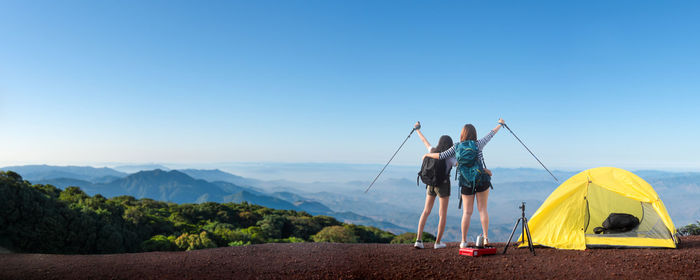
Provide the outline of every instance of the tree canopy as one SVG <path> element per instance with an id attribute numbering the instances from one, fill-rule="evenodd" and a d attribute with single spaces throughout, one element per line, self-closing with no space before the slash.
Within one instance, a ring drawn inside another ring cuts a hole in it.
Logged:
<path id="1" fill-rule="evenodd" d="M 223 203 L 177 204 L 145 199 L 136 199 L 131 196 L 119 196 L 107 199 L 101 195 L 90 196 L 77 187 L 71 187 L 61 190 L 51 185 L 31 184 L 14 171 L 0 172 L 0 245 L 21 252 L 81 254 L 189 250 L 227 246 L 237 246 L 273 242 L 342 242 L 389 243 L 395 238 L 395 234 L 372 227 L 342 223 L 334 218 L 326 216 L 313 216 L 307 213 L 290 210 L 278 210 L 246 203 Z"/>
<path id="2" fill-rule="evenodd" d="M 696 221 L 698 222 L 695 224 L 690 224 L 683 227 L 678 230 L 681 235 L 686 235 L 684 236 L 693 235 L 700 235 L 700 221 Z"/>

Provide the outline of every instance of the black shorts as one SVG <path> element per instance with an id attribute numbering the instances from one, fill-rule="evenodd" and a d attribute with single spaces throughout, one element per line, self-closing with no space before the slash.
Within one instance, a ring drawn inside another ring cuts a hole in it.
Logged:
<path id="1" fill-rule="evenodd" d="M 438 186 L 426 186 L 427 190 L 426 191 L 427 195 L 434 196 L 445 197 L 449 197 L 450 195 L 450 191 L 451 185 L 449 179 L 444 182 Z"/>
<path id="2" fill-rule="evenodd" d="M 483 186 L 477 186 L 475 190 L 473 188 L 469 187 L 462 187 L 461 190 L 461 194 L 466 195 L 474 195 L 474 194 L 479 192 L 483 192 L 489 189 L 490 185 L 485 185 Z"/>

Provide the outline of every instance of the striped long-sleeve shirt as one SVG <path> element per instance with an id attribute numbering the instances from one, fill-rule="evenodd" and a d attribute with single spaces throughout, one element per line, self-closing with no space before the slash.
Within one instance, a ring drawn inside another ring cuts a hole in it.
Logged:
<path id="1" fill-rule="evenodd" d="M 495 130 L 491 130 L 487 135 L 480 139 L 475 142 L 477 142 L 478 152 L 478 157 L 483 166 L 485 166 L 485 164 L 482 151 L 485 145 L 492 139 L 495 134 Z M 454 158 L 456 153 L 455 151 L 456 147 L 459 143 L 459 142 L 454 144 L 451 148 L 439 154 L 439 159 L 443 159 Z"/>

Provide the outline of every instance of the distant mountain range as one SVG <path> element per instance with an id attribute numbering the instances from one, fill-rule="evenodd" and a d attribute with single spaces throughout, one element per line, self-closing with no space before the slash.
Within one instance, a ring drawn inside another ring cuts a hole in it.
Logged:
<path id="1" fill-rule="evenodd" d="M 22 166 L 11 166 L 0 168 L 2 170 L 11 170 L 21 175 L 28 180 L 35 181 L 48 179 L 67 178 L 77 179 L 85 181 L 98 182 L 104 182 L 127 176 L 128 174 L 107 167 L 97 168 L 86 166 L 61 166 L 61 167 L 45 165 L 26 165 Z"/>
<path id="2" fill-rule="evenodd" d="M 262 182 L 258 180 L 250 179 L 239 176 L 222 171 L 218 169 L 209 170 L 195 169 L 180 169 L 180 171 L 194 178 L 201 179 L 212 182 L 222 181 L 223 182 L 227 182 L 242 186 L 247 186 L 249 187 L 261 184 Z"/>
<path id="3" fill-rule="evenodd" d="M 137 164 L 135 165 L 122 165 L 113 167 L 112 169 L 122 172 L 129 173 L 135 173 L 140 171 L 161 169 L 160 170 L 168 171 L 171 170 L 167 167 L 163 165 L 159 164 Z"/>
<path id="4" fill-rule="evenodd" d="M 267 193 L 257 188 L 249 186 L 241 186 L 230 181 L 249 185 L 257 180 L 248 179 L 218 170 L 199 170 L 193 169 L 164 171 L 159 169 L 126 174 L 109 168 L 102 168 L 67 166 L 32 165 L 4 167 L 0 170 L 11 170 L 20 174 L 28 181 L 38 184 L 50 184 L 60 188 L 65 188 L 71 186 L 77 186 L 90 195 L 100 194 L 106 197 L 129 195 L 138 198 L 146 198 L 177 203 L 228 202 L 240 203 L 244 201 L 271 208 L 304 211 L 316 215 L 329 215 L 346 222 L 372 226 L 399 233 L 408 231 L 406 228 L 387 222 L 367 217 L 348 211 L 336 212 L 320 202 L 289 192 L 281 192 Z"/>

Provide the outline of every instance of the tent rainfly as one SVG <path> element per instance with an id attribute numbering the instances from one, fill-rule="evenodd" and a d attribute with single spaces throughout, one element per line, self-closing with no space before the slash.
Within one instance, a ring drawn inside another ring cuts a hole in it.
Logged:
<path id="1" fill-rule="evenodd" d="M 648 248 L 652 247 L 663 248 L 676 248 L 678 241 L 675 235 L 676 229 L 664 205 L 650 184 L 631 172 L 613 167 L 600 167 L 583 171 L 570 178 L 553 191 L 528 222 L 533 244 L 561 249 L 584 250 L 588 248 L 610 247 L 617 248 Z M 632 215 L 639 219 L 639 225 L 628 232 L 595 234 L 594 228 L 600 227 L 611 213 L 623 213 Z M 527 246 L 527 242 L 522 242 L 521 246 Z M 523 241 L 522 234 L 518 240 Z"/>

